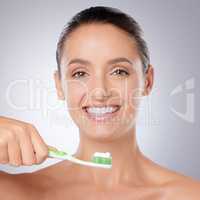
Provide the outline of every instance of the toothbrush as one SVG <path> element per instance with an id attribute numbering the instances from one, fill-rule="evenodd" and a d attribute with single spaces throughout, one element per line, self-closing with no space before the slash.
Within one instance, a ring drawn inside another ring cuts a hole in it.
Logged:
<path id="1" fill-rule="evenodd" d="M 68 160 L 75 163 L 82 165 L 94 167 L 104 168 L 106 169 L 110 169 L 112 166 L 112 158 L 109 152 L 103 153 L 98 152 L 94 153 L 91 159 L 91 161 L 84 161 L 76 158 L 66 152 L 58 150 L 54 148 L 49 148 L 49 151 L 48 156 L 52 158 L 56 158 L 62 160 Z"/>

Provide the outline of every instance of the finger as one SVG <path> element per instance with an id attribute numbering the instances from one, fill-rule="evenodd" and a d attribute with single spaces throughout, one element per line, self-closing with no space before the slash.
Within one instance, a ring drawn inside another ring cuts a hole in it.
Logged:
<path id="1" fill-rule="evenodd" d="M 48 150 L 51 151 L 58 151 L 58 149 L 52 146 L 48 145 Z M 52 158 L 52 156 L 47 156 L 50 158 Z"/>
<path id="2" fill-rule="evenodd" d="M 29 165 L 36 164 L 36 157 L 34 153 L 34 149 L 30 135 L 30 132 L 26 133 L 25 133 L 19 138 L 20 142 L 20 146 L 21 150 L 22 158 L 23 165 Z"/>
<path id="3" fill-rule="evenodd" d="M 38 164 L 39 164 L 43 162 L 48 156 L 48 147 L 38 132 L 35 128 L 33 128 L 30 135 L 31 137 L 32 142 L 36 158 L 37 165 Z"/>
<path id="4" fill-rule="evenodd" d="M 57 151 L 59 150 L 55 147 L 48 145 L 48 150 Z"/>
<path id="5" fill-rule="evenodd" d="M 9 161 L 8 148 L 8 144 L 5 142 L 1 140 L 0 141 L 0 163 L 5 164 L 7 164 Z"/>
<path id="6" fill-rule="evenodd" d="M 13 139 L 9 141 L 8 144 L 8 148 L 9 160 L 9 164 L 13 165 L 14 166 L 18 166 L 22 165 L 22 159 L 20 146 L 18 141 L 16 140 L 18 139 Z"/>

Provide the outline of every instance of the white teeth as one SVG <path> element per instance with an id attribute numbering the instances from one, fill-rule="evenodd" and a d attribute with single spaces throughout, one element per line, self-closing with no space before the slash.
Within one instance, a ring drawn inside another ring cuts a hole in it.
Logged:
<path id="1" fill-rule="evenodd" d="M 106 113 L 111 113 L 117 110 L 119 108 L 117 107 L 87 107 L 86 109 L 88 113 L 94 114 L 97 115 L 102 115 Z"/>

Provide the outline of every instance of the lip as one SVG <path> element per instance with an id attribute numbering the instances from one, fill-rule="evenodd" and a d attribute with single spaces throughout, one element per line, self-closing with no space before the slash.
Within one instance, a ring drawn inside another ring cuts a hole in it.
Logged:
<path id="1" fill-rule="evenodd" d="M 122 106 L 116 105 L 111 105 L 114 106 L 118 106 L 118 109 L 115 111 L 111 113 L 107 113 L 100 117 L 96 116 L 95 115 L 95 114 L 88 113 L 86 109 L 88 107 L 89 107 L 91 106 L 87 106 L 83 107 L 83 110 L 87 117 L 93 121 L 96 122 L 104 122 L 114 117 L 118 114 L 121 107 Z M 105 107 L 103 106 L 95 106 L 98 107 Z"/>

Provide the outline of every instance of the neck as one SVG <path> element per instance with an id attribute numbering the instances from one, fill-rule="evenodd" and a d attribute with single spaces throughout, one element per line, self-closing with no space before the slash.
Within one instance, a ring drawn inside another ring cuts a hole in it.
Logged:
<path id="1" fill-rule="evenodd" d="M 80 141 L 78 149 L 74 156 L 80 159 L 85 160 L 90 160 L 92 155 L 96 152 L 110 152 L 112 156 L 112 169 L 91 168 L 93 167 L 87 168 L 87 172 L 93 184 L 97 185 L 101 187 L 108 188 L 126 184 L 135 183 L 140 184 L 142 181 L 141 163 L 141 159 L 142 155 L 137 145 L 135 133 L 135 127 L 121 137 L 112 141 L 107 141 L 101 142 L 87 137 L 82 133 L 80 131 Z"/>

